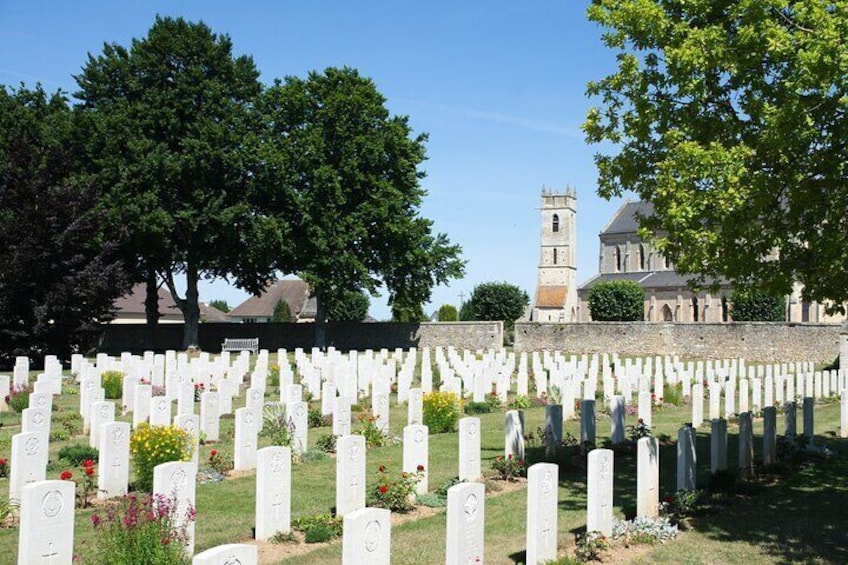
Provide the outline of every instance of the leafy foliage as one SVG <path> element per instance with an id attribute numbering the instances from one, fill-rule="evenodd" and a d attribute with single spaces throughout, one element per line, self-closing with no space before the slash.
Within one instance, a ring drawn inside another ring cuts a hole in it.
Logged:
<path id="1" fill-rule="evenodd" d="M 265 176 L 256 173 L 260 165 L 259 137 L 260 125 L 252 110 L 260 92 L 259 73 L 249 56 L 233 56 L 233 45 L 228 36 L 215 34 L 205 24 L 158 16 L 144 38 L 134 39 L 129 47 L 106 43 L 101 54 L 90 57 L 77 79 L 81 108 L 94 122 L 87 140 L 92 169 L 108 188 L 101 203 L 105 219 L 125 233 L 123 253 L 136 275 L 155 271 L 168 287 L 185 320 L 184 346 L 196 345 L 199 319 L 198 282 L 201 278 L 229 277 L 238 287 L 258 294 L 272 274 L 271 255 L 283 252 L 285 222 L 256 212 L 270 198 L 278 198 L 285 187 L 262 185 Z M 177 292 L 173 275 L 184 272 L 187 286 L 184 296 Z"/>
<path id="2" fill-rule="evenodd" d="M 645 295 L 644 291 L 636 282 L 627 280 L 617 280 L 615 281 L 601 281 L 591 288 L 588 295 L 588 303 L 591 316 L 594 321 L 644 321 L 644 305 Z"/>
<path id="3" fill-rule="evenodd" d="M 632 191 L 653 205 L 653 212 L 641 220 L 642 236 L 649 237 L 680 273 L 691 274 L 698 284 L 724 277 L 744 285 L 755 284 L 771 295 L 789 295 L 794 280 L 802 282 L 805 301 L 831 302 L 831 309 L 841 311 L 848 296 L 848 280 L 843 275 L 848 257 L 848 230 L 844 229 L 845 165 L 848 161 L 845 65 L 844 40 L 848 15 L 842 3 L 822 0 L 744 2 L 632 0 L 597 0 L 588 8 L 589 19 L 604 28 L 604 44 L 617 53 L 618 71 L 588 85 L 588 93 L 600 101 L 598 107 L 592 108 L 583 127 L 588 141 L 613 149 L 595 157 L 599 172 L 599 194 L 607 198 Z"/>
<path id="4" fill-rule="evenodd" d="M 398 312 L 417 308 L 430 297 L 432 287 L 462 274 L 463 270 L 459 246 L 451 245 L 445 235 L 431 233 L 432 222 L 418 215 L 425 192 L 418 181 L 425 175 L 418 167 L 424 159 L 426 135 L 413 136 L 406 116 L 391 116 L 374 83 L 351 68 L 329 68 L 322 72 L 311 72 L 306 79 L 289 77 L 266 90 L 258 106 L 270 131 L 265 134 L 274 147 L 265 157 L 275 164 L 260 172 L 285 195 L 275 201 L 281 215 L 297 210 L 291 224 L 293 240 L 298 242 L 294 257 L 282 257 L 276 266 L 283 271 L 297 270 L 310 285 L 317 300 L 316 337 L 323 346 L 323 322 L 327 320 L 327 299 L 340 291 L 362 290 L 374 294 L 381 281 L 389 294 L 389 302 Z"/>
<path id="5" fill-rule="evenodd" d="M 367 295 L 359 291 L 345 291 L 341 290 L 329 295 L 325 296 L 327 311 L 327 321 L 349 321 L 360 322 L 366 318 L 370 304 L 370 300 Z"/>
<path id="6" fill-rule="evenodd" d="M 130 439 L 130 454 L 136 476 L 136 483 L 139 490 L 150 492 L 153 486 L 153 478 L 154 468 L 160 464 L 173 461 L 186 461 L 190 459 L 193 447 L 192 435 L 175 425 L 163 426 L 151 426 L 146 423 L 141 423 L 133 432 Z"/>
<path id="7" fill-rule="evenodd" d="M 448 304 L 444 304 L 439 308 L 438 313 L 438 321 L 456 321 L 460 318 L 457 310 L 455 306 Z"/>
<path id="8" fill-rule="evenodd" d="M 291 322 L 295 321 L 290 306 L 286 300 L 282 299 L 277 301 L 274 307 L 271 320 L 273 322 Z"/>
<path id="9" fill-rule="evenodd" d="M 783 298 L 774 296 L 755 290 L 734 290 L 731 295 L 730 301 L 732 305 L 732 316 L 734 321 L 785 321 L 785 307 Z"/>
<path id="10" fill-rule="evenodd" d="M 209 306 L 216 308 L 216 309 L 226 313 L 230 312 L 231 309 L 226 300 L 220 299 L 216 299 L 209 302 Z"/>
<path id="11" fill-rule="evenodd" d="M 436 434 L 456 431 L 461 413 L 461 399 L 454 392 L 434 391 L 423 395 L 423 424 L 427 426 L 430 434 Z"/>
<path id="12" fill-rule="evenodd" d="M 105 507 L 101 513 L 92 514 L 91 521 L 98 535 L 94 536 L 94 548 L 92 562 L 98 565 L 110 565 L 120 563 L 153 563 L 164 565 L 188 565 L 192 558 L 186 554 L 186 543 L 189 539 L 188 526 L 195 518 L 194 508 L 189 508 L 185 516 L 180 515 L 178 501 L 159 495 L 155 496 L 147 495 L 142 496 L 130 495 L 123 498 L 116 504 Z"/>
<path id="13" fill-rule="evenodd" d="M 506 328 L 510 330 L 514 327 L 514 322 L 524 314 L 525 309 L 529 303 L 529 298 L 526 292 L 516 286 L 506 282 L 489 282 L 478 285 L 473 289 L 470 299 L 462 305 L 462 310 L 469 309 L 461 319 L 484 320 L 503 320 Z"/>
<path id="14" fill-rule="evenodd" d="M 74 466 L 80 465 L 83 461 L 90 460 L 97 462 L 99 458 L 99 454 L 98 449 L 85 444 L 73 444 L 63 446 L 58 453 L 58 458 Z"/>
<path id="15" fill-rule="evenodd" d="M 403 472 L 398 476 L 392 477 L 385 467 L 381 465 L 378 470 L 377 482 L 371 492 L 372 506 L 386 508 L 394 512 L 407 512 L 415 508 L 413 503 L 416 486 L 422 476 L 423 468 L 420 468 L 419 472 Z"/>
<path id="16" fill-rule="evenodd" d="M 109 399 L 117 399 L 122 397 L 123 391 L 123 373 L 116 371 L 105 371 L 101 377 L 101 381 L 104 392 L 104 398 Z"/>
<path id="17" fill-rule="evenodd" d="M 84 159 L 77 139 L 83 130 L 84 120 L 70 109 L 66 99 L 60 94 L 49 96 L 41 89 L 9 91 L 0 86 L 0 266 L 0 363 L 10 365 L 15 356 L 40 357 L 48 353 L 67 359 L 71 353 L 88 351 L 95 343 L 100 331 L 100 322 L 111 318 L 112 302 L 127 291 L 129 286 L 116 251 L 119 232 L 109 230 L 95 211 L 98 194 L 97 180 L 80 171 Z"/>

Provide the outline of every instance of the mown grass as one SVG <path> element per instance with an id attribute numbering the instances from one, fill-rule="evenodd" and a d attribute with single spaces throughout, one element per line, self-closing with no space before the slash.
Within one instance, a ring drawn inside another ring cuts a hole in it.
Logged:
<path id="1" fill-rule="evenodd" d="M 830 460 L 802 467 L 800 471 L 775 483 L 757 482 L 745 490 L 746 494 L 729 497 L 707 514 L 693 518 L 689 529 L 673 542 L 633 557 L 639 563 L 778 563 L 791 562 L 848 563 L 848 535 L 844 526 L 848 517 L 848 494 L 842 478 L 848 461 L 848 441 L 833 437 L 839 425 L 839 405 L 834 403 L 816 406 L 817 439 L 827 443 L 836 454 Z M 198 551 L 217 545 L 252 539 L 256 478 L 251 474 L 217 483 L 198 485 L 196 543 Z M 526 490 L 487 496 L 485 542 L 486 563 L 520 563 L 523 559 L 526 512 Z M 394 527 L 392 533 L 392 563 L 415 565 L 442 562 L 445 549 L 445 515 L 443 509 L 434 515 Z M 335 458 L 293 466 L 292 518 L 331 512 L 335 499 Z M 559 508 L 560 553 L 572 552 L 576 534 L 585 530 L 586 474 L 582 458 L 560 459 Z M 458 436 L 454 433 L 430 436 L 429 482 L 431 491 L 458 474 Z M 635 454 L 617 452 L 615 462 L 615 507 L 619 518 L 635 507 Z M 503 410 L 478 416 L 482 423 L 482 455 L 484 472 L 490 472 L 491 461 L 503 451 Z M 367 459 L 369 485 L 374 485 L 379 465 L 400 472 L 403 448 L 398 444 L 368 450 Z M 684 406 L 653 412 L 654 434 L 666 434 L 675 440 L 678 427 L 691 419 L 691 408 Z M 297 564 L 339 564 L 342 548 L 339 541 L 279 562 Z M 77 512 L 75 524 L 75 550 L 84 561 L 95 535 L 90 520 L 91 510 Z M 671 441 L 661 446 L 661 483 L 666 493 L 675 490 L 676 448 Z M 698 485 L 706 485 L 709 477 L 709 424 L 698 430 Z M 200 447 L 201 467 L 213 447 L 226 454 L 232 454 L 233 419 L 221 421 L 221 443 Z M 0 530 L 0 555 L 15 555 L 17 546 L 17 528 Z M 406 422 L 406 406 L 391 406 L 390 430 L 399 437 Z M 525 410 L 527 431 L 533 431 L 544 422 L 544 408 L 536 406 Z M 20 417 L 3 413 L 0 437 L 19 432 Z M 78 410 L 79 396 L 64 395 L 54 401 L 59 411 Z M 731 469 L 736 467 L 736 425 L 729 425 L 728 463 Z M 598 414 L 598 443 L 609 437 L 609 418 Z M 88 440 L 81 436 L 65 442 L 51 442 L 51 461 L 55 461 L 60 446 Z M 757 420 L 754 427 L 757 456 L 761 449 L 762 422 Z M 330 427 L 309 430 L 309 444 L 313 447 L 318 435 L 331 432 Z M 579 438 L 579 421 L 565 424 L 564 430 Z M 0 457 L 8 456 L 8 443 L 0 439 Z M 0 479 L 0 494 L 8 489 L 8 479 Z M 55 466 L 47 478 L 57 478 L 62 469 Z M 234 401 L 234 408 L 244 405 L 244 395 Z M 268 400 L 276 400 L 278 393 L 269 389 Z M 626 423 L 636 423 L 634 415 Z M 527 453 L 531 463 L 535 455 Z M 268 444 L 261 438 L 260 447 Z"/>

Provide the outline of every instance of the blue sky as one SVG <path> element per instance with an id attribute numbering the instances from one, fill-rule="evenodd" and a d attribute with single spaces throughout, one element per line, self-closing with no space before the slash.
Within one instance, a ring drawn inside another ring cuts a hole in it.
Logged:
<path id="1" fill-rule="evenodd" d="M 614 54 L 601 45 L 601 30 L 585 19 L 588 0 L 455 2 L 340 1 L 187 1 L 15 2 L 0 0 L 0 85 L 40 82 L 49 90 L 75 91 L 73 76 L 86 63 L 87 53 L 99 54 L 105 41 L 127 45 L 132 38 L 144 36 L 158 14 L 205 21 L 215 32 L 231 35 L 236 53 L 252 55 L 265 83 L 290 75 L 303 76 L 310 70 L 347 65 L 372 78 L 395 114 L 408 114 L 414 130 L 430 134 L 424 186 L 429 192 L 421 211 L 463 248 L 463 257 L 468 261 L 465 278 L 435 289 L 429 312 L 446 302 L 458 305 L 461 292 L 467 296 L 476 284 L 499 279 L 518 285 L 533 297 L 539 254 L 539 208 L 541 186 L 559 189 L 573 185 L 578 193 L 578 281 L 582 283 L 598 271 L 598 233 L 621 203 L 604 201 L 595 194 L 596 172 L 592 157 L 597 148 L 586 146 L 579 128 L 592 102 L 585 95 L 587 81 L 599 79 L 615 69 Z M 201 300 L 226 299 L 233 307 L 248 295 L 219 281 L 201 285 Z M 379 320 L 391 316 L 383 298 L 372 299 L 371 314 Z"/>

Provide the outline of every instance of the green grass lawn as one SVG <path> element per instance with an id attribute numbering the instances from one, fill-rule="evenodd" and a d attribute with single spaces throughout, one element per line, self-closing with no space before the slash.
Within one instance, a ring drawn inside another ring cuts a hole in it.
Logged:
<path id="1" fill-rule="evenodd" d="M 832 459 L 807 466 L 778 482 L 756 482 L 745 489 L 745 494 L 730 497 L 704 515 L 693 518 L 689 529 L 672 542 L 632 556 L 635 563 L 848 563 L 848 489 L 843 478 L 848 460 L 848 440 L 837 439 L 834 432 L 839 430 L 839 404 L 833 403 L 816 406 L 816 435 L 836 453 Z M 250 474 L 218 483 L 197 485 L 196 550 L 200 551 L 220 544 L 251 540 L 255 497 L 255 477 Z M 514 492 L 492 493 L 486 499 L 485 562 L 494 564 L 523 562 L 526 492 L 523 488 Z M 444 561 L 445 535 L 444 509 L 435 514 L 392 528 L 392 557 L 395 564 L 432 564 Z M 292 475 L 292 518 L 330 512 L 335 502 L 335 458 L 294 465 Z M 561 462 L 559 489 L 559 538 L 561 554 L 572 553 L 576 534 L 585 531 L 586 473 L 580 457 Z M 431 435 L 429 449 L 429 482 L 431 491 L 458 474 L 458 436 L 454 433 Z M 636 484 L 635 453 L 617 453 L 615 461 L 615 504 L 619 518 L 635 509 Z M 482 453 L 484 473 L 491 473 L 491 461 L 503 451 L 504 410 L 479 416 L 482 422 Z M 367 459 L 369 486 L 375 483 L 379 465 L 400 472 L 403 448 L 398 444 L 368 450 Z M 690 420 L 691 408 L 683 406 L 653 412 L 654 433 L 675 437 L 679 425 Z M 339 564 L 342 546 L 339 541 L 279 562 L 298 564 Z M 90 521 L 91 510 L 77 512 L 75 526 L 75 551 L 84 559 L 95 533 Z M 660 449 L 660 479 L 666 493 L 675 490 L 675 444 L 666 441 Z M 698 486 L 706 486 L 709 475 L 709 424 L 698 430 Z M 8 457 L 10 436 L 20 430 L 20 416 L 3 412 L 0 430 L 0 457 Z M 200 447 L 201 468 L 212 447 L 231 456 L 233 419 L 221 420 L 221 443 Z M 0 555 L 15 555 L 17 546 L 17 528 L 0 529 Z M 406 406 L 392 406 L 390 422 L 391 434 L 399 437 L 406 422 Z M 525 410 L 526 431 L 533 432 L 544 423 L 544 407 L 533 407 Z M 55 400 L 56 414 L 78 410 L 79 396 L 67 394 Z M 736 468 L 736 425 L 729 424 L 728 466 Z M 598 443 L 609 437 L 609 418 L 598 414 Z M 56 461 L 59 447 L 74 442 L 88 442 L 85 436 L 51 444 L 51 463 Z M 321 434 L 331 433 L 330 427 L 309 429 L 310 447 Z M 757 420 L 754 427 L 757 456 L 761 448 L 762 421 Z M 564 431 L 579 437 L 579 421 L 565 424 Z M 53 464 L 47 478 L 57 478 L 63 468 Z M 0 495 L 8 492 L 8 479 L 0 479 Z M 244 393 L 234 401 L 234 408 L 245 405 Z M 268 400 L 277 400 L 279 394 L 271 388 Z M 531 464 L 538 454 L 528 453 Z M 616 557 L 628 561 L 627 552 Z M 260 447 L 267 445 L 267 440 L 260 438 Z M 626 421 L 635 424 L 635 415 Z M 782 415 L 777 428 L 782 431 Z"/>

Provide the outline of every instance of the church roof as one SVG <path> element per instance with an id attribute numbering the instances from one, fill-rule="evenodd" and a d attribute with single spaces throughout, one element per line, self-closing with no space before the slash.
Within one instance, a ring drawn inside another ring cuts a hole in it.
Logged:
<path id="1" fill-rule="evenodd" d="M 650 271 L 623 273 L 613 273 L 599 274 L 589 280 L 579 287 L 579 291 L 585 291 L 590 289 L 600 282 L 604 281 L 627 280 L 631 280 L 638 283 L 642 288 L 649 289 L 666 289 L 687 287 L 690 275 L 682 275 L 672 270 L 666 271 Z M 719 279 L 718 282 L 720 286 L 730 286 L 731 282 L 725 279 Z"/>
<path id="2" fill-rule="evenodd" d="M 566 300 L 568 288 L 567 286 L 539 286 L 537 290 L 536 301 L 536 308 L 562 308 L 564 305 Z"/>
<path id="3" fill-rule="evenodd" d="M 644 201 L 632 202 L 629 201 L 624 203 L 613 216 L 609 223 L 605 226 L 600 235 L 607 235 L 629 233 L 635 233 L 639 227 L 639 216 L 649 216 L 653 214 L 653 204 Z"/>

